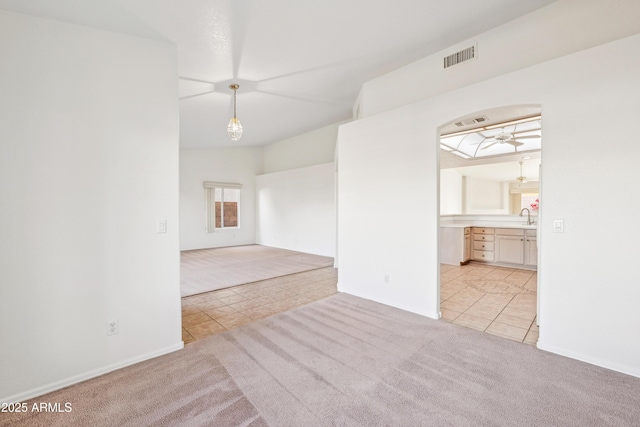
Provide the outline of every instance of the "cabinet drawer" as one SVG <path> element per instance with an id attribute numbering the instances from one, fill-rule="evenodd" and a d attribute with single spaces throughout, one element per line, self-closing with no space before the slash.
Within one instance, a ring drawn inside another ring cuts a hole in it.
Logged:
<path id="1" fill-rule="evenodd" d="M 473 227 L 473 230 L 474 234 L 494 234 L 494 228 L 481 228 Z"/>
<path id="2" fill-rule="evenodd" d="M 493 252 L 483 251 L 474 250 L 473 257 L 474 259 L 478 260 L 489 261 L 493 261 L 494 259 L 494 254 Z"/>
<path id="3" fill-rule="evenodd" d="M 524 229 L 510 228 L 498 228 L 500 229 L 496 229 L 496 234 L 502 235 L 517 236 L 523 236 L 525 231 Z"/>
<path id="4" fill-rule="evenodd" d="M 537 236 L 537 230 L 526 230 L 526 236 L 533 237 Z"/>
<path id="5" fill-rule="evenodd" d="M 470 227 L 466 227 L 464 230 L 464 234 L 467 235 L 469 235 L 471 231 L 471 228 Z"/>
<path id="6" fill-rule="evenodd" d="M 475 234 L 474 232 L 474 241 L 486 241 L 493 242 L 494 240 L 494 235 L 489 235 Z"/>
<path id="7" fill-rule="evenodd" d="M 494 243 L 492 242 L 478 241 L 474 241 L 474 250 L 487 251 L 493 251 L 494 249 Z"/>

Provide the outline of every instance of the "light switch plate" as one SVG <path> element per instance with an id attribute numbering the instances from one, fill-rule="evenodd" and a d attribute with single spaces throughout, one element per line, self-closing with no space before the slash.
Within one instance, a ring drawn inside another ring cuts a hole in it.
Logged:
<path id="1" fill-rule="evenodd" d="M 564 221 L 559 219 L 553 221 L 553 229 L 554 233 L 563 233 L 564 231 Z"/>
<path id="2" fill-rule="evenodd" d="M 162 234 L 167 232 L 167 221 L 165 220 L 161 220 L 157 222 L 157 232 L 158 234 Z"/>

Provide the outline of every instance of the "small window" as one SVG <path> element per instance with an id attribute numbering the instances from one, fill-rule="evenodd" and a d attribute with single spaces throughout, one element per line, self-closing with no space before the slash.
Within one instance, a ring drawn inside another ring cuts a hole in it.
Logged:
<path id="1" fill-rule="evenodd" d="M 539 196 L 538 193 L 521 193 L 521 205 L 520 209 L 527 208 L 533 213 L 537 210 L 538 204 L 538 200 Z"/>
<path id="2" fill-rule="evenodd" d="M 529 209 L 532 214 L 537 214 L 539 203 L 539 193 L 535 192 L 526 192 L 512 192 L 511 197 L 511 214 L 518 214 L 525 208 Z"/>
<path id="3" fill-rule="evenodd" d="M 211 233 L 217 229 L 234 228 L 239 228 L 240 198 L 240 194 L 241 184 L 204 182 L 206 200 L 207 232 Z"/>

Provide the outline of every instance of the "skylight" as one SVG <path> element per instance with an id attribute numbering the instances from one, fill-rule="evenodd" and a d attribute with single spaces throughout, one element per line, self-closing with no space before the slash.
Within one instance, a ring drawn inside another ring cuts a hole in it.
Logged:
<path id="1" fill-rule="evenodd" d="M 541 116 L 531 117 L 505 122 L 447 134 L 441 136 L 441 149 L 466 159 L 493 157 L 537 151 L 541 150 Z"/>

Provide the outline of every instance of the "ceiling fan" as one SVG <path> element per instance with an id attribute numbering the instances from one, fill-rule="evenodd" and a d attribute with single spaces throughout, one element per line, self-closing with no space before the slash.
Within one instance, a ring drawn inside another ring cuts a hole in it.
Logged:
<path id="1" fill-rule="evenodd" d="M 502 144 L 506 143 L 511 145 L 515 147 L 519 147 L 525 144 L 525 143 L 517 139 L 523 139 L 540 138 L 540 135 L 518 136 L 514 133 L 502 132 L 487 138 L 481 143 L 490 142 L 489 144 L 481 148 L 483 150 L 488 148 L 496 144 Z"/>

